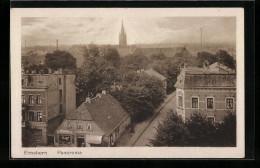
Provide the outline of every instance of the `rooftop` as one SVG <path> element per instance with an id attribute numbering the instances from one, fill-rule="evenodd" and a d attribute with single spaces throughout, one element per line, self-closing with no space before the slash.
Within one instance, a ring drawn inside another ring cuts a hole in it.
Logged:
<path id="1" fill-rule="evenodd" d="M 71 115 L 66 118 L 72 120 L 78 120 L 93 121 L 106 133 L 104 134 L 109 134 L 125 119 L 129 116 L 129 115 L 115 98 L 108 94 L 102 94 L 101 97 L 96 97 L 92 99 L 91 98 L 91 103 L 87 102 L 82 103 Z"/>
<path id="2" fill-rule="evenodd" d="M 149 70 L 145 70 L 144 73 L 149 74 L 147 75 L 153 76 L 161 80 L 166 80 L 166 77 L 165 77 L 159 73 L 152 69 L 147 69 Z"/>

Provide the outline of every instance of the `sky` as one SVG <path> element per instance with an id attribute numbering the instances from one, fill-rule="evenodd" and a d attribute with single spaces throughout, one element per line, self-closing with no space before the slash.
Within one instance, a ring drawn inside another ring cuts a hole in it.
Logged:
<path id="1" fill-rule="evenodd" d="M 87 44 L 93 43 L 96 44 L 112 44 L 110 45 L 118 44 L 119 38 L 119 33 L 121 29 L 122 20 L 127 36 L 127 43 L 130 44 L 178 43 L 200 43 L 200 35 L 201 37 L 200 29 L 202 28 L 203 43 L 235 43 L 236 39 L 236 17 L 156 17 L 124 18 L 116 17 L 118 18 L 98 17 L 76 17 L 64 18 L 46 17 L 42 18 L 36 17 L 24 17 L 21 22 L 22 40 L 22 47 L 26 39 L 26 46 L 43 45 L 56 45 L 56 39 L 58 39 L 60 45 Z"/>

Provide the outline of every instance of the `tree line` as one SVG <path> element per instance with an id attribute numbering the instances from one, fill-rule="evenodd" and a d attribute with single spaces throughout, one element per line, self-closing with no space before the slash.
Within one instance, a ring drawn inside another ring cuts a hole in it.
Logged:
<path id="1" fill-rule="evenodd" d="M 209 146 L 214 147 L 212 146 L 221 147 L 232 147 L 236 146 L 236 115 L 232 114 L 231 112 L 227 112 L 227 114 L 224 118 L 222 123 L 213 123 L 207 120 L 206 117 L 197 112 L 192 113 L 188 119 L 184 122 L 181 116 L 172 110 L 170 110 L 167 116 L 163 122 L 160 122 L 156 128 L 156 133 L 154 139 L 150 139 L 150 143 L 154 146 L 198 146 L 202 147 Z"/>

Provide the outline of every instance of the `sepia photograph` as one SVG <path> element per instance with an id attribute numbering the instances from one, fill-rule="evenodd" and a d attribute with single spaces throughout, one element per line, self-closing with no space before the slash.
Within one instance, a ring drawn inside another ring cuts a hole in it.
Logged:
<path id="1" fill-rule="evenodd" d="M 244 157 L 244 113 L 243 76 L 244 72 L 243 37 L 243 10 L 239 9 L 164 9 L 82 9 L 76 11 L 72 9 L 11 9 L 11 21 L 12 109 L 12 155 L 19 157 L 55 157 L 85 158 L 92 157 L 146 157 L 211 157 Z M 90 156 L 92 152 L 99 152 Z"/>

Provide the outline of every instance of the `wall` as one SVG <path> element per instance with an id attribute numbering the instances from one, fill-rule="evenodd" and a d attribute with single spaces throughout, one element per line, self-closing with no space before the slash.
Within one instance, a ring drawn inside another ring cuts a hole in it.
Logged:
<path id="1" fill-rule="evenodd" d="M 75 75 L 65 75 L 64 79 L 65 79 L 64 83 L 65 87 L 64 91 L 65 93 L 65 99 L 64 97 L 65 102 L 64 106 L 65 110 L 65 114 L 66 116 L 70 114 L 76 110 L 76 94 L 75 79 Z"/>
<path id="2" fill-rule="evenodd" d="M 195 111 L 197 111 L 204 115 L 205 116 L 209 113 L 215 115 L 215 120 L 216 122 L 221 121 L 226 114 L 228 110 L 226 108 L 226 97 L 234 97 L 234 109 L 229 111 L 235 114 L 236 110 L 236 90 L 234 89 L 213 89 L 215 90 L 210 89 L 204 90 L 206 89 L 200 89 L 198 90 L 185 90 L 185 112 L 186 118 L 189 118 L 190 114 Z M 198 96 L 199 98 L 199 109 L 192 109 L 192 104 L 191 100 L 192 96 Z M 213 97 L 214 99 L 214 105 L 213 109 L 207 109 L 206 106 L 206 98 L 208 97 Z"/>
<path id="3" fill-rule="evenodd" d="M 101 135 L 105 134 L 103 132 L 95 122 L 91 121 L 72 120 L 69 120 L 65 119 L 55 131 L 55 146 L 60 146 L 59 143 L 59 135 L 64 135 L 64 134 L 73 136 L 74 140 L 74 143 L 70 145 L 73 146 L 77 146 L 77 136 L 80 135 L 84 135 L 84 137 L 87 135 Z M 78 123 L 82 124 L 83 128 L 82 130 L 77 130 L 77 125 Z M 87 126 L 89 123 L 91 126 L 91 130 L 89 130 L 88 131 Z M 71 124 L 72 128 L 70 131 L 68 128 L 68 124 Z"/>
<path id="4" fill-rule="evenodd" d="M 184 104 L 185 97 L 184 90 L 180 88 L 177 88 L 176 91 L 176 111 L 178 115 L 181 115 L 183 120 L 185 121 L 186 114 L 185 113 L 185 109 L 184 111 L 185 107 L 185 102 Z M 178 97 L 181 96 L 183 97 L 183 102 L 182 100 L 183 107 L 179 107 L 178 104 L 178 100 L 179 102 Z"/>
<path id="5" fill-rule="evenodd" d="M 34 131 L 38 133 L 41 132 L 42 134 L 42 141 L 39 143 L 46 143 L 47 141 L 46 133 L 47 123 L 46 105 L 47 105 L 46 95 L 47 91 L 44 89 L 22 89 L 22 95 L 24 95 L 26 100 L 25 103 L 26 104 L 28 108 L 26 113 L 25 114 L 25 121 L 30 128 L 39 130 L 38 131 Z M 42 122 L 37 122 L 37 112 L 42 112 Z M 34 112 L 34 121 L 29 121 L 29 112 Z M 41 95 L 41 104 L 36 104 L 36 97 L 37 95 Z M 33 104 L 29 104 L 29 95 L 33 95 Z"/>

